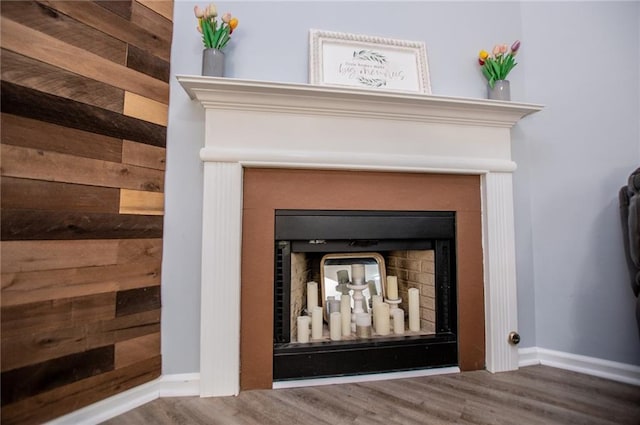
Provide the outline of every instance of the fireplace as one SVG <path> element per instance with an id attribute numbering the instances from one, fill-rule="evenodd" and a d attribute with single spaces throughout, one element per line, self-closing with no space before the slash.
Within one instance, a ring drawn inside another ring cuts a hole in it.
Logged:
<path id="1" fill-rule="evenodd" d="M 538 105 L 416 94 L 179 75 L 178 80 L 192 99 L 197 99 L 205 108 L 205 145 L 200 155 L 204 163 L 201 313 L 200 391 L 202 396 L 237 394 L 241 388 L 270 388 L 273 384 L 273 278 L 275 211 L 279 209 L 317 210 L 422 211 L 456 211 L 456 266 L 458 305 L 458 363 L 461 369 L 483 367 L 492 372 L 518 368 L 518 349 L 509 343 L 508 335 L 517 328 L 512 176 L 515 165 L 510 156 L 510 129 L 522 118 L 543 108 Z M 300 183 L 311 180 L 325 194 L 297 204 Z M 260 208 L 264 193 L 280 185 L 270 208 Z M 449 179 L 448 191 L 428 186 L 432 180 Z M 472 199 L 477 208 L 451 208 L 449 204 Z M 234 128 L 232 137 L 220 137 L 220 128 Z M 481 320 L 465 319 L 463 312 L 483 315 Z M 353 205 L 373 188 L 378 197 L 369 192 L 364 203 Z M 466 196 L 462 180 L 474 191 Z M 460 243 L 461 237 L 470 237 L 472 242 Z M 336 189 L 340 182 L 348 192 Z M 247 350 L 252 344 L 260 350 Z M 380 186 L 387 192 L 380 197 Z M 413 186 L 415 191 L 400 189 Z"/>
<path id="2" fill-rule="evenodd" d="M 455 212 L 427 211 L 347 211 L 277 210 L 275 221 L 274 330 L 273 381 L 281 380 L 403 371 L 435 367 L 458 366 L 455 243 Z M 323 313 L 314 325 L 318 334 L 309 339 L 310 305 L 317 305 Z M 362 274 L 360 286 L 355 284 L 358 265 Z M 381 311 L 375 311 L 378 303 L 382 304 Z M 366 324 L 360 327 L 357 320 L 361 320 Z"/>

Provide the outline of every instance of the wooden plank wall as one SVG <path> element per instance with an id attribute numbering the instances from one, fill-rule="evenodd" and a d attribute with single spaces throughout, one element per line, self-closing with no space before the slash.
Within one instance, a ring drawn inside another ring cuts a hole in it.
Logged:
<path id="1" fill-rule="evenodd" d="M 160 277 L 162 246 L 164 173 L 173 1 L 140 0 L 106 1 L 1 1 L 1 217 L 1 420 L 3 424 L 41 423 L 159 377 L 161 370 L 160 341 Z"/>

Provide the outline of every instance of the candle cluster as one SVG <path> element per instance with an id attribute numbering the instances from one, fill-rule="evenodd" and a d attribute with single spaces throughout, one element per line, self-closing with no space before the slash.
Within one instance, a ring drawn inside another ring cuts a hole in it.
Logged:
<path id="1" fill-rule="evenodd" d="M 345 287 L 337 300 L 335 296 L 326 297 L 325 304 L 330 341 L 339 341 L 346 338 L 351 338 L 354 332 L 356 338 L 370 338 L 374 336 L 403 335 L 405 331 L 405 311 L 398 307 L 402 300 L 398 295 L 398 283 L 397 276 L 387 276 L 385 298 L 381 295 L 372 295 L 370 307 L 366 302 L 363 293 L 369 286 L 366 280 L 364 264 L 351 264 L 351 280 L 347 269 L 338 271 L 339 284 Z M 318 282 L 307 282 L 307 315 L 297 317 L 297 342 L 302 343 L 324 340 L 323 308 L 318 305 Z M 418 288 L 409 288 L 408 293 L 408 310 L 409 332 L 420 332 L 419 292 Z"/>

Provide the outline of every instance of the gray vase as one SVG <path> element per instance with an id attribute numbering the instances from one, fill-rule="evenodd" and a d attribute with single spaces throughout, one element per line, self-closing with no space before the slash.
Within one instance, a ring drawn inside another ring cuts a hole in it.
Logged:
<path id="1" fill-rule="evenodd" d="M 510 101 L 510 84 L 509 80 L 496 80 L 493 88 L 489 85 L 487 85 L 488 91 L 488 99 L 507 101 Z"/>
<path id="2" fill-rule="evenodd" d="M 202 69 L 202 76 L 222 77 L 224 73 L 224 62 L 225 58 L 224 53 L 220 50 L 212 48 L 208 48 L 203 50 Z"/>

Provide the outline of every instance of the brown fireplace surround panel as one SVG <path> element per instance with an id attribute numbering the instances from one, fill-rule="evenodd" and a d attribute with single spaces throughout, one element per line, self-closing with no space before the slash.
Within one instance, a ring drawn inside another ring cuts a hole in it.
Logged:
<path id="1" fill-rule="evenodd" d="M 242 390 L 272 388 L 273 348 L 274 226 L 276 209 L 321 210 L 380 210 L 419 211 L 456 211 L 456 244 L 457 250 L 459 366 L 461 370 L 483 370 L 485 363 L 485 339 L 480 176 L 470 175 L 314 170 L 245 168 L 243 194 L 241 308 L 240 384 Z"/>

